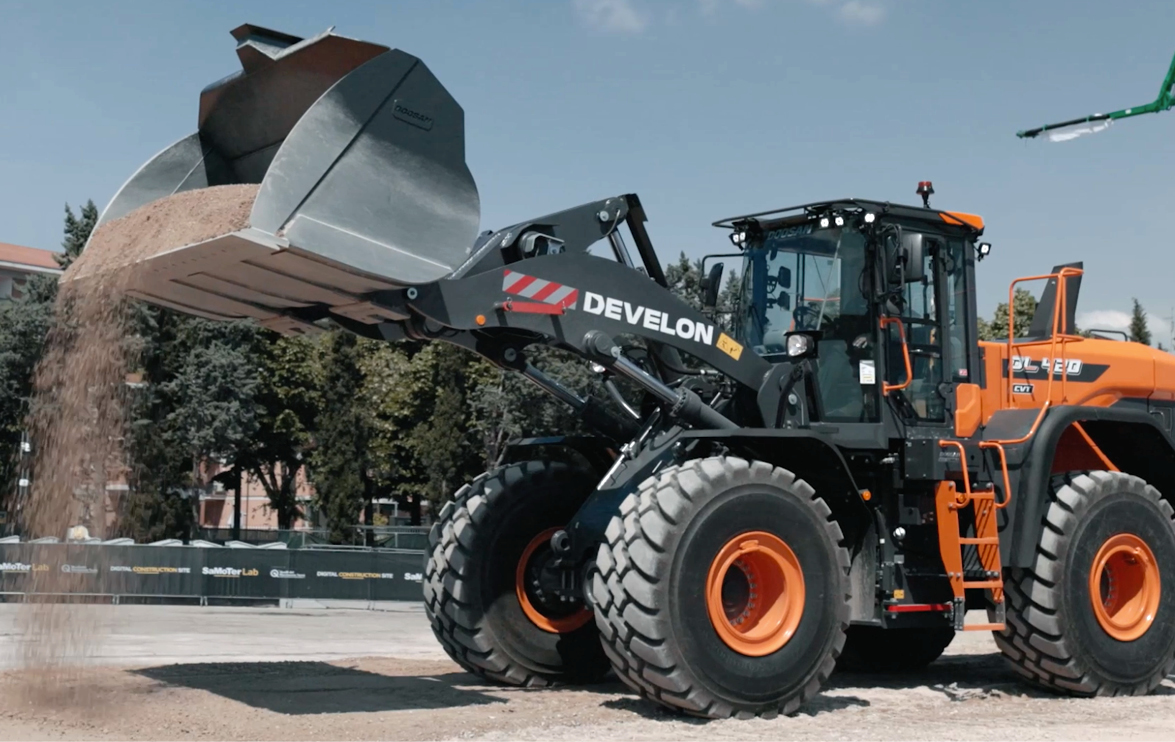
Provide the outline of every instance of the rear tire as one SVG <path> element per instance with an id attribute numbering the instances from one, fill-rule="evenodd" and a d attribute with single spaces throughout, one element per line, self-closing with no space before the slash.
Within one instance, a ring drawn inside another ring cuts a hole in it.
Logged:
<path id="1" fill-rule="evenodd" d="M 1007 629 L 994 635 L 997 645 L 1015 670 L 1031 683 L 1051 691 L 1081 696 L 1146 695 L 1155 689 L 1175 667 L 1175 512 L 1156 490 L 1138 477 L 1118 472 L 1097 471 L 1057 477 L 1032 569 L 1014 569 L 1006 583 Z"/>
<path id="2" fill-rule="evenodd" d="M 597 478 L 591 471 L 556 462 L 525 462 L 481 476 L 459 490 L 442 510 L 430 533 L 431 556 L 426 566 L 424 585 L 425 610 L 436 636 L 450 657 L 467 671 L 505 684 L 536 687 L 560 683 L 586 683 L 600 680 L 609 670 L 590 611 L 584 605 L 549 608 L 518 585 L 530 582 L 526 566 L 534 567 L 549 551 L 549 531 L 565 525 L 592 491 Z"/>
<path id="3" fill-rule="evenodd" d="M 849 626 L 846 635 L 846 642 L 837 666 L 838 671 L 861 673 L 895 673 L 916 671 L 924 668 L 939 658 L 954 638 L 955 632 L 951 626 L 918 628 L 885 628 L 862 625 Z"/>
<path id="4" fill-rule="evenodd" d="M 626 498 L 606 531 L 606 542 L 600 546 L 591 592 L 604 647 L 618 676 L 642 696 L 673 709 L 711 718 L 763 716 L 792 713 L 817 693 L 834 668 L 849 619 L 849 556 L 842 544 L 843 535 L 830 510 L 809 485 L 782 468 L 732 457 L 711 457 L 668 468 L 642 483 L 637 492 Z"/>

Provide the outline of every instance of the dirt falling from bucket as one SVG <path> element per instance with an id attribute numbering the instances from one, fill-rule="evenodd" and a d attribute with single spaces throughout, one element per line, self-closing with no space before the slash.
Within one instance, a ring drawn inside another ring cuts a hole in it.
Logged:
<path id="1" fill-rule="evenodd" d="M 135 264 L 161 252 L 215 237 L 247 226 L 257 186 L 221 186 L 180 193 L 149 204 L 96 230 L 82 255 L 67 270 L 60 283 L 53 322 L 36 372 L 28 428 L 33 447 L 32 483 L 27 502 L 21 503 L 20 521 L 26 540 L 54 537 L 63 540 L 81 535 L 80 525 L 92 540 L 107 538 L 115 516 L 107 497 L 107 484 L 122 483 L 134 455 L 123 446 L 128 420 L 127 375 L 136 368 L 139 340 L 134 333 L 128 290 L 150 290 L 151 274 Z M 23 606 L 17 621 L 21 639 L 19 660 L 30 673 L 30 691 L 42 701 L 61 702 L 68 689 L 79 687 L 84 664 L 100 647 L 105 633 L 101 619 L 111 614 L 77 602 L 77 589 L 83 581 L 98 593 L 109 592 L 110 570 L 94 546 L 85 544 L 35 544 L 29 571 L 30 592 L 44 597 Z M 71 595 L 69 604 L 48 598 L 53 595 Z M 131 574 L 128 579 L 152 579 Z"/>

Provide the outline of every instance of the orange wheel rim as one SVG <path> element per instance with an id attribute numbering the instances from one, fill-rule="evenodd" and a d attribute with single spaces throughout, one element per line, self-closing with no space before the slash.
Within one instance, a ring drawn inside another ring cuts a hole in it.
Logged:
<path id="1" fill-rule="evenodd" d="M 541 532 L 530 541 L 520 557 L 515 571 L 516 595 L 523 612 L 530 621 L 540 629 L 551 633 L 562 634 L 574 631 L 587 624 L 592 618 L 592 612 L 585 607 L 570 615 L 559 617 L 552 617 L 542 612 L 532 600 L 527 590 L 527 567 L 538 550 L 549 543 L 551 538 L 560 528 L 554 527 Z"/>
<path id="2" fill-rule="evenodd" d="M 1090 595 L 1095 615 L 1102 629 L 1113 638 L 1122 641 L 1133 641 L 1145 634 L 1153 623 L 1159 606 L 1161 593 L 1159 568 L 1153 554 L 1143 539 L 1131 534 L 1119 534 L 1107 539 L 1095 557 L 1089 580 Z"/>
<path id="3" fill-rule="evenodd" d="M 792 638 L 800 622 L 805 603 L 805 585 L 799 562 L 794 553 L 784 541 L 767 532 L 753 531 L 736 536 L 723 546 L 713 560 L 707 576 L 706 601 L 709 618 L 721 640 L 734 651 L 747 656 L 765 656 L 779 650 Z"/>

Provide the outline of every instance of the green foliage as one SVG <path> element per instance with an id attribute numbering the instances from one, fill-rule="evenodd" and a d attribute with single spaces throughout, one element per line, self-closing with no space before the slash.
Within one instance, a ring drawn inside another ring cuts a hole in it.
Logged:
<path id="1" fill-rule="evenodd" d="M 232 464 L 237 452 L 257 432 L 256 394 L 260 376 L 248 353 L 257 329 L 246 321 L 224 323 L 192 318 L 178 323 L 175 349 L 182 356 L 173 376 L 160 382 L 160 392 L 175 402 L 166 419 L 167 429 L 178 452 L 182 450 L 192 464 L 194 473 L 202 463 L 214 458 Z"/>
<path id="2" fill-rule="evenodd" d="M 62 243 L 63 253 L 54 257 L 63 269 L 68 267 L 82 252 L 100 216 L 99 212 L 92 200 L 87 200 L 76 217 L 69 205 L 65 205 L 65 224 L 64 229 L 65 235 Z"/>
<path id="3" fill-rule="evenodd" d="M 237 470 L 251 475 L 260 481 L 277 516 L 279 528 L 290 529 L 297 518 L 304 516 L 296 499 L 297 474 L 309 456 L 316 419 L 321 406 L 320 347 L 313 339 L 283 336 L 265 330 L 256 333 L 250 348 L 258 377 L 258 383 L 254 393 L 256 428 L 253 434 L 241 441 L 235 453 L 235 464 L 228 478 L 235 483 Z"/>
<path id="4" fill-rule="evenodd" d="M 57 281 L 55 276 L 33 275 L 23 285 L 20 298 L 0 305 L 0 502 L 12 492 L 20 438 L 29 409 L 34 370 L 43 353 L 45 340 L 53 320 Z M 58 264 L 65 268 L 80 253 L 97 221 L 99 212 L 92 201 L 87 201 L 76 217 L 68 204 L 66 204 L 63 242 L 64 254 L 55 256 Z"/>
<path id="5" fill-rule="evenodd" d="M 125 441 L 129 467 L 128 477 L 129 491 L 121 503 L 116 528 L 117 535 L 145 541 L 188 536 L 195 524 L 191 498 L 183 496 L 192 489 L 192 464 L 186 453 L 176 451 L 171 425 L 176 419 L 177 400 L 165 391 L 168 380 L 175 378 L 184 363 L 185 355 L 179 338 L 183 333 L 182 326 L 193 320 L 170 311 L 145 305 L 136 305 L 133 309 L 133 332 L 138 348 L 140 382 L 131 390 L 128 406 L 128 428 Z"/>
<path id="6" fill-rule="evenodd" d="M 1022 288 L 1016 288 L 1013 299 L 1014 313 L 1014 336 L 1018 338 L 1027 336 L 1037 304 L 1037 300 L 1030 290 Z M 980 317 L 978 321 L 978 332 L 980 340 L 1006 339 L 1008 334 L 1008 306 L 1005 302 L 999 304 L 996 309 L 992 320 L 988 322 Z"/>
<path id="7" fill-rule="evenodd" d="M 1137 298 L 1132 300 L 1132 314 L 1129 329 L 1129 336 L 1131 341 L 1151 346 L 1152 336 L 1148 326 L 1147 315 Z"/>
<path id="8" fill-rule="evenodd" d="M 41 292 L 27 291 L 28 285 L 21 298 L 9 303 L 0 305 L 0 501 L 13 490 L 19 444 L 31 397 L 33 372 L 42 352 L 44 341 L 53 317 L 52 298 L 47 300 Z"/>
<path id="9" fill-rule="evenodd" d="M 318 505 L 325 518 L 330 541 L 335 544 L 350 542 L 348 527 L 356 523 L 359 511 L 375 496 L 375 465 L 371 446 L 374 430 L 368 408 L 363 403 L 363 350 L 359 338 L 347 332 L 336 331 L 331 333 L 325 345 L 322 372 L 322 404 L 317 419 L 317 444 L 311 458 L 310 477 L 315 487 Z"/>

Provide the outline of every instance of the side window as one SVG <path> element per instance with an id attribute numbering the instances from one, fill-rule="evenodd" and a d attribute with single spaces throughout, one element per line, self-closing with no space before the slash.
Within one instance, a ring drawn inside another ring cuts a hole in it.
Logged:
<path id="1" fill-rule="evenodd" d="M 966 383 L 970 381 L 968 358 L 969 340 L 967 336 L 969 324 L 968 317 L 969 306 L 966 295 L 965 243 L 959 241 L 951 241 L 946 247 L 943 253 L 943 271 L 947 301 L 946 312 L 949 346 L 947 353 L 951 370 L 950 382 Z"/>

